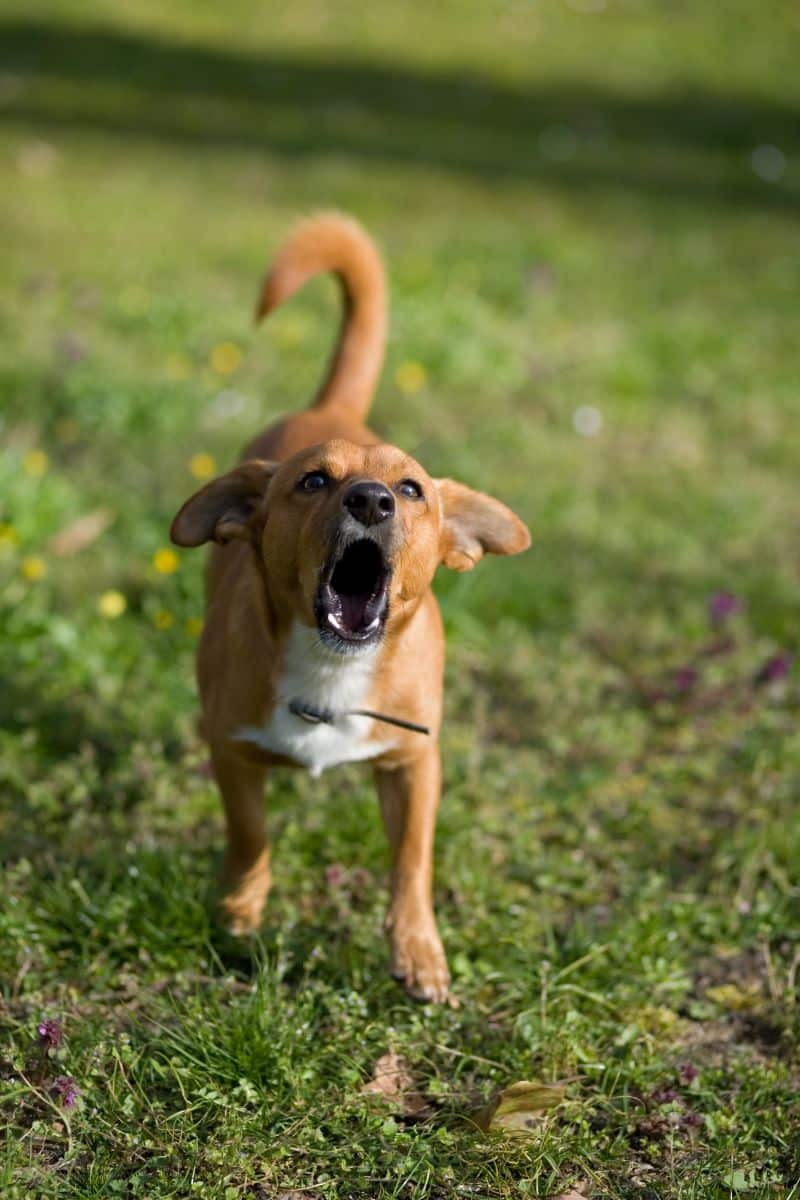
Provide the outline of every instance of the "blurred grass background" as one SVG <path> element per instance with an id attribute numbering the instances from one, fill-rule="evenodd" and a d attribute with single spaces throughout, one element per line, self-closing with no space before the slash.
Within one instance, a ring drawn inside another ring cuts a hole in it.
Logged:
<path id="1" fill-rule="evenodd" d="M 798 687 L 790 668 L 800 617 L 797 562 L 800 18 L 796 5 L 595 0 L 374 5 L 315 3 L 6 3 L 0 15 L 0 389 L 1 839 L 6 875 L 0 954 L 6 1052 L 0 1065 L 9 1129 L 3 1194 L 235 1196 L 552 1195 L 580 1182 L 596 1196 L 794 1196 L 799 1178 L 796 1044 Z M 391 345 L 372 424 L 427 465 L 501 496 L 531 524 L 532 552 L 437 582 L 449 634 L 445 791 L 438 856 L 439 904 L 460 1010 L 414 1010 L 383 976 L 384 848 L 368 778 L 348 771 L 316 783 L 279 775 L 268 802 L 278 845 L 276 898 L 254 954 L 226 940 L 213 923 L 213 878 L 221 834 L 218 806 L 194 732 L 192 660 L 201 607 L 201 554 L 164 557 L 169 517 L 214 462 L 221 470 L 266 420 L 308 403 L 335 329 L 336 292 L 319 280 L 256 333 L 250 319 L 259 277 L 295 216 L 333 205 L 355 213 L 383 245 L 392 287 Z M 488 1142 L 463 1119 L 493 1092 L 523 1077 L 568 1081 L 568 1102 L 527 1139 Z M 406 1058 L 429 1107 L 426 1122 L 373 1110 L 358 1089 L 389 1044 Z M 42 1014 L 62 1021 L 67 1040 L 47 1060 L 34 1042 Z M 76 1079 L 83 1095 L 70 1115 L 48 1090 L 58 1072 Z M 736 597 L 724 628 L 708 629 L 711 596 Z"/>

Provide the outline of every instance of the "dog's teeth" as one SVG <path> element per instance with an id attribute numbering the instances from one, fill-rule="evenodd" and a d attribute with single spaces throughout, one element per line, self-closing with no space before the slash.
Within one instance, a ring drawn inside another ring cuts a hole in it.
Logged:
<path id="1" fill-rule="evenodd" d="M 328 613 L 326 619 L 328 624 L 341 633 L 347 635 L 348 633 L 344 626 L 334 613 Z M 368 626 L 366 626 L 362 632 L 361 637 L 372 632 L 379 627 L 381 618 L 378 616 L 373 619 Z"/>

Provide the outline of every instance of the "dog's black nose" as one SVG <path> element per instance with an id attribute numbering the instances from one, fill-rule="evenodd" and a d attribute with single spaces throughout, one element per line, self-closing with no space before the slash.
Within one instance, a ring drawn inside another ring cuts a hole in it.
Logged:
<path id="1" fill-rule="evenodd" d="M 343 497 L 343 505 L 355 519 L 365 526 L 377 524 L 393 516 L 395 512 L 395 503 L 394 496 L 382 483 L 375 481 L 361 481 L 350 487 Z"/>

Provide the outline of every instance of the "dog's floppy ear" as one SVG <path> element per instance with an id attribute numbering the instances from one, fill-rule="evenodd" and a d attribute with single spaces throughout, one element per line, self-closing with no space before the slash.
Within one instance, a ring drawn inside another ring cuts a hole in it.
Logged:
<path id="1" fill-rule="evenodd" d="M 472 569 L 486 552 L 503 555 L 517 554 L 528 548 L 531 540 L 527 527 L 512 511 L 499 501 L 485 494 L 473 490 L 453 480 L 435 480 L 441 501 L 443 516 L 442 539 L 442 562 L 448 567 L 461 572 Z"/>
<path id="2" fill-rule="evenodd" d="M 222 545 L 233 539 L 255 540 L 263 523 L 259 510 L 270 481 L 279 464 L 261 460 L 250 460 L 241 464 L 226 474 L 210 482 L 186 501 L 173 520 L 170 530 L 171 541 L 182 547 L 195 547 L 212 540 Z"/>

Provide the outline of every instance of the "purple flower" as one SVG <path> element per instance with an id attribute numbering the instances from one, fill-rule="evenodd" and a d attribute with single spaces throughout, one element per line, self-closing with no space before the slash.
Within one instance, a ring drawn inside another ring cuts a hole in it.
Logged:
<path id="1" fill-rule="evenodd" d="M 697 1079 L 699 1074 L 698 1068 L 690 1062 L 685 1062 L 679 1066 L 678 1073 L 680 1082 L 685 1085 L 689 1085 Z"/>
<path id="2" fill-rule="evenodd" d="M 53 1091 L 60 1100 L 64 1107 L 69 1108 L 74 1106 L 80 1094 L 80 1090 L 72 1077 L 66 1076 L 60 1076 L 55 1080 L 51 1090 Z"/>
<path id="3" fill-rule="evenodd" d="M 723 591 L 712 594 L 709 601 L 709 620 L 712 627 L 717 628 L 721 627 L 727 619 L 742 608 L 742 601 L 731 593 Z"/>
<path id="4" fill-rule="evenodd" d="M 340 864 L 331 864 L 325 870 L 325 881 L 328 887 L 333 889 L 339 887 L 343 884 L 346 873 L 344 867 Z"/>
<path id="5" fill-rule="evenodd" d="M 765 662 L 756 675 L 754 683 L 758 686 L 783 679 L 788 675 L 791 669 L 794 656 L 786 651 L 772 657 Z"/>
<path id="6" fill-rule="evenodd" d="M 675 685 L 677 692 L 682 694 L 691 691 L 698 681 L 698 673 L 696 669 L 690 666 L 684 666 L 677 671 L 675 677 Z"/>
<path id="7" fill-rule="evenodd" d="M 42 1019 L 37 1026 L 37 1031 L 41 1046 L 46 1050 L 57 1049 L 61 1043 L 62 1039 L 62 1030 L 59 1022 L 54 1019 Z"/>

